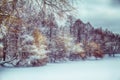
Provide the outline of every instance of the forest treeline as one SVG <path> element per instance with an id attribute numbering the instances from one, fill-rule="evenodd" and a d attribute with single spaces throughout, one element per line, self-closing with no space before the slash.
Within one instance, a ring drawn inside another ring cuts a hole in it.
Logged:
<path id="1" fill-rule="evenodd" d="M 64 25 L 60 26 L 60 22 L 56 20 L 56 18 L 55 14 L 51 13 L 49 13 L 46 15 L 44 10 L 39 11 L 38 14 L 34 12 L 34 9 L 29 8 L 25 6 L 22 6 L 26 3 L 22 2 L 25 0 L 10 0 L 12 1 L 2 0 L 4 1 L 0 1 L 0 66 L 9 66 L 13 67 L 22 66 L 39 66 L 47 64 L 49 62 L 58 62 L 70 60 L 80 60 L 78 59 L 84 60 L 89 59 L 87 58 L 95 56 L 95 59 L 102 58 L 106 55 L 113 56 L 114 58 L 115 54 L 120 54 L 120 36 L 119 34 L 115 34 L 111 31 L 107 30 L 108 29 L 104 30 L 100 27 L 101 28 L 95 28 L 88 22 L 89 23 L 84 23 L 79 19 L 77 19 L 71 15 L 67 15 L 67 17 L 66 21 Z"/>
<path id="2" fill-rule="evenodd" d="M 115 34 L 108 30 L 102 30 L 102 28 L 94 28 L 89 22 L 85 24 L 79 19 L 75 19 L 71 16 L 69 16 L 65 26 L 63 27 L 58 27 L 57 23 L 52 20 L 50 21 L 52 22 L 40 22 L 39 20 L 29 19 L 31 20 L 27 22 L 33 22 L 36 24 L 37 21 L 38 23 L 38 27 L 32 27 L 34 26 L 26 27 L 19 27 L 19 25 L 18 25 L 14 27 L 14 26 L 10 29 L 8 34 L 4 38 L 2 34 L 0 39 L 1 41 L 0 51 L 1 65 L 3 65 L 7 63 L 11 64 L 15 66 L 33 66 L 46 64 L 48 62 L 55 62 L 71 60 L 76 60 L 80 59 L 84 60 L 92 56 L 93 56 L 96 58 L 103 58 L 105 54 L 107 54 L 114 57 L 115 55 L 120 53 L 120 36 L 119 34 Z"/>

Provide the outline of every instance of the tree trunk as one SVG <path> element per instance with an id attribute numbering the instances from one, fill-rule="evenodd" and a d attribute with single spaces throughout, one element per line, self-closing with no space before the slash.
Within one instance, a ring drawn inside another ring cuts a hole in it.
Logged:
<path id="1" fill-rule="evenodd" d="M 81 36 L 80 38 L 81 33 L 80 35 L 80 29 L 78 29 L 77 40 L 79 43 L 80 41 Z"/>
<path id="2" fill-rule="evenodd" d="M 5 36 L 3 39 L 3 47 L 4 45 L 3 50 L 3 61 L 7 60 L 6 59 L 6 55 L 7 43 L 7 38 Z"/>

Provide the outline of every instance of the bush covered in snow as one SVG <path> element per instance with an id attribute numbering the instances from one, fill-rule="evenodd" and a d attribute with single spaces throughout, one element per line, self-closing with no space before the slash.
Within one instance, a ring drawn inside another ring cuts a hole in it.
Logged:
<path id="1" fill-rule="evenodd" d="M 23 35 L 22 38 L 23 39 L 22 42 L 23 43 L 20 48 L 21 49 L 19 49 L 21 53 L 19 54 L 19 58 L 20 60 L 17 64 L 17 66 L 36 66 L 45 65 L 48 61 L 47 51 L 46 48 L 47 50 L 47 45 L 45 44 L 45 40 L 42 39 L 44 39 L 42 35 L 39 31 L 35 30 L 37 32 L 33 32 L 33 36 L 31 35 Z"/>

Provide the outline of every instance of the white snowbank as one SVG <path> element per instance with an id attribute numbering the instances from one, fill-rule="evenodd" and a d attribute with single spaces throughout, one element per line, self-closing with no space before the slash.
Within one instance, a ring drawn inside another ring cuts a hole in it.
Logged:
<path id="1" fill-rule="evenodd" d="M 107 57 L 103 59 L 97 60 L 91 60 L 93 59 L 89 60 L 83 61 L 70 62 L 55 64 L 48 64 L 45 66 L 41 67 L 25 68 L 0 68 L 0 80 L 120 80 L 120 55 L 119 57 L 113 58 L 109 58 Z"/>
<path id="2" fill-rule="evenodd" d="M 0 48 L 3 48 L 3 44 L 1 42 L 0 44 Z"/>

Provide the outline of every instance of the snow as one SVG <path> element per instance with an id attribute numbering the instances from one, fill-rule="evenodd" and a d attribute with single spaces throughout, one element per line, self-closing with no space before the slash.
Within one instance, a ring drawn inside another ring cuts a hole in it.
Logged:
<path id="1" fill-rule="evenodd" d="M 0 44 L 0 48 L 3 48 L 3 44 L 1 42 Z"/>
<path id="2" fill-rule="evenodd" d="M 7 27 L 1 24 L 0 27 L 1 25 L 1 33 L 2 33 L 1 37 L 2 39 L 3 35 L 6 35 L 7 29 Z"/>
<path id="3" fill-rule="evenodd" d="M 0 39 L 3 39 L 3 36 L 0 32 Z"/>
<path id="4" fill-rule="evenodd" d="M 107 58 L 97 60 L 93 59 L 89 59 L 85 61 L 76 61 L 70 62 L 72 61 L 61 63 L 50 63 L 44 66 L 40 67 L 36 67 L 22 68 L 0 68 L 0 80 L 120 80 L 120 56 L 116 56 L 115 58 L 111 57 L 112 58 L 105 57 Z"/>
<path id="5" fill-rule="evenodd" d="M 23 35 L 20 37 L 25 39 L 24 40 L 25 42 L 29 41 L 33 41 L 35 39 L 33 37 L 27 34 Z"/>
<path id="6" fill-rule="evenodd" d="M 77 52 L 77 53 L 81 52 L 85 52 L 83 48 L 81 47 L 82 43 L 81 43 L 74 45 L 72 50 L 74 51 L 72 52 Z"/>

